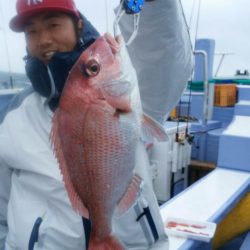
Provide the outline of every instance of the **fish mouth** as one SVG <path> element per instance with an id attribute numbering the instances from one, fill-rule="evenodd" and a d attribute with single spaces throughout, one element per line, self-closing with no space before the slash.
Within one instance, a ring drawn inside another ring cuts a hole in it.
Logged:
<path id="1" fill-rule="evenodd" d="M 132 87 L 130 82 L 128 81 L 119 82 L 117 81 L 111 81 L 111 82 L 103 84 L 103 91 L 104 96 L 109 95 L 107 96 L 114 97 L 119 97 L 131 95 L 130 94 L 132 90 Z"/>

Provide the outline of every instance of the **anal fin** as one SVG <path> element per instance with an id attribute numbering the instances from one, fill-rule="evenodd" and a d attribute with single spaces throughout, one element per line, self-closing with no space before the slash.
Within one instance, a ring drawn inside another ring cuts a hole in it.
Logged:
<path id="1" fill-rule="evenodd" d="M 133 206 L 136 201 L 138 196 L 139 196 L 142 184 L 142 178 L 139 176 L 135 174 L 133 177 L 131 182 L 125 194 L 120 201 L 117 207 L 116 211 L 116 215 L 119 216 L 125 213 L 129 208 Z"/>

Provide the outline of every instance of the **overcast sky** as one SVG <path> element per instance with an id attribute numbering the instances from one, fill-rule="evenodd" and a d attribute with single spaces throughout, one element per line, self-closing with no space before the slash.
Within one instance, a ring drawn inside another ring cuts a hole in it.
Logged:
<path id="1" fill-rule="evenodd" d="M 233 53 L 230 55 L 226 56 L 218 73 L 219 76 L 231 76 L 235 73 L 236 69 L 244 70 L 246 69 L 250 70 L 250 0 L 201 0 L 200 15 L 197 32 L 197 38 L 207 38 L 214 39 L 216 44 L 215 46 L 216 53 Z M 23 34 L 18 34 L 9 30 L 8 25 L 9 19 L 15 15 L 15 0 L 0 0 L 0 33 L 0 71 L 9 71 L 9 67 L 12 72 L 24 72 L 24 64 L 22 59 L 25 54 L 25 44 Z M 102 33 L 108 31 L 112 33 L 113 9 L 121 0 L 75 0 L 77 7 L 82 11 L 98 30 Z M 190 24 L 190 33 L 193 42 L 196 32 L 199 0 L 182 0 L 182 2 L 188 24 Z M 220 56 L 216 56 L 214 63 L 214 72 L 216 71 L 219 62 Z M 105 2 L 108 1 L 108 8 L 106 13 Z"/>

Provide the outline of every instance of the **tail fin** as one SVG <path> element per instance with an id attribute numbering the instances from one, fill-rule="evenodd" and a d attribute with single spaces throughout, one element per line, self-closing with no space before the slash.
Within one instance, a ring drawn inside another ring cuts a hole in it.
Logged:
<path id="1" fill-rule="evenodd" d="M 119 241 L 115 236 L 111 235 L 108 236 L 102 240 L 97 239 L 93 237 L 90 237 L 89 245 L 88 250 L 125 250 L 125 248 Z"/>

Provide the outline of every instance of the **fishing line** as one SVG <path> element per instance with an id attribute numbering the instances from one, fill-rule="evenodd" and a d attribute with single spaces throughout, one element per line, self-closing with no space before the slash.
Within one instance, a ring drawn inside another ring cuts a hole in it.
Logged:
<path id="1" fill-rule="evenodd" d="M 198 32 L 200 18 L 200 14 L 201 4 L 201 0 L 199 0 L 198 9 L 197 18 L 196 25 L 195 40 L 196 41 L 197 40 Z"/>
<path id="2" fill-rule="evenodd" d="M 192 53 L 193 51 L 193 57 L 194 55 L 195 42 L 193 47 L 190 34 L 191 22 L 194 14 L 195 0 L 193 0 L 193 2 L 191 14 L 190 20 L 188 26 L 187 22 L 183 6 L 181 1 L 180 0 L 180 5 L 181 7 L 184 20 L 184 21 L 186 25 L 189 36 L 191 48 Z M 190 114 L 191 98 L 191 87 L 193 80 L 194 71 L 194 67 L 193 67 L 190 81 L 190 85 L 188 98 L 188 102 L 187 119 L 187 123 L 185 137 L 187 137 L 188 132 L 189 118 Z M 195 39 L 196 41 L 198 30 L 199 17 L 201 2 L 201 0 L 199 0 L 198 15 L 196 27 L 196 37 Z M 179 122 L 179 119 L 178 120 Z M 179 126 L 179 123 L 178 124 Z"/>
<path id="3" fill-rule="evenodd" d="M 117 12 L 116 17 L 114 21 L 113 26 L 114 37 L 118 36 L 119 33 L 118 28 L 118 24 L 120 20 L 125 13 L 125 9 L 124 11 L 123 8 L 124 0 L 122 0 L 120 3 L 120 5 Z"/>
<path id="4" fill-rule="evenodd" d="M 106 21 L 106 32 L 110 31 L 109 30 L 109 24 L 108 9 L 108 0 L 105 0 L 105 7 Z"/>
<path id="5" fill-rule="evenodd" d="M 189 28 L 190 30 L 191 26 L 194 14 L 195 2 L 195 0 L 193 0 L 192 9 L 191 8 L 191 13 L 189 21 Z"/>
<path id="6" fill-rule="evenodd" d="M 183 6 L 181 0 L 179 0 L 181 10 L 184 22 L 184 24 L 185 24 L 189 39 L 191 51 L 195 51 L 194 50 L 192 43 L 190 31 L 190 29 L 188 25 L 186 17 Z"/>

